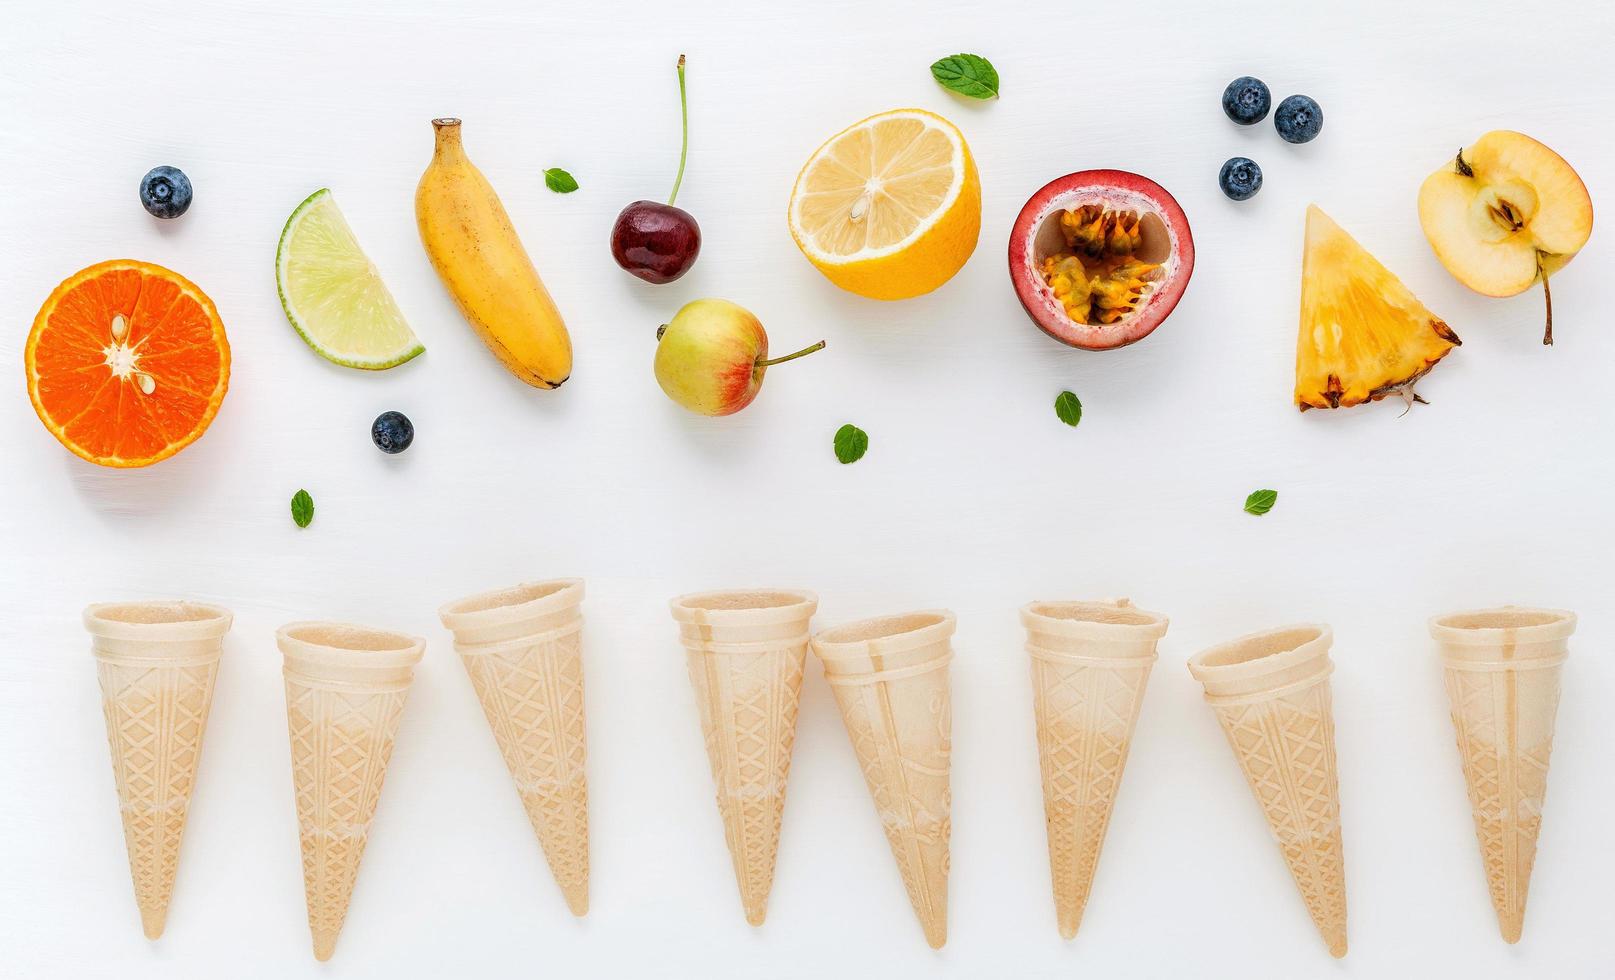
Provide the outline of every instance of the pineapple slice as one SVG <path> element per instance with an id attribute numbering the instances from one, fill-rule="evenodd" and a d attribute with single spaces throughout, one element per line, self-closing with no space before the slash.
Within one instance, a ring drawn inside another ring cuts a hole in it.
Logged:
<path id="1" fill-rule="evenodd" d="M 1461 341 L 1448 325 L 1429 311 L 1393 274 L 1315 205 L 1308 206 L 1294 400 L 1300 409 L 1349 407 L 1400 393 L 1412 399 L 1411 386 Z"/>

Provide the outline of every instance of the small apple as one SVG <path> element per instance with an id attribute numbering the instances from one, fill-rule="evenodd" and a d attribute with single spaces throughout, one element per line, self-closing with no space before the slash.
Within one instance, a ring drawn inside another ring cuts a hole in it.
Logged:
<path id="1" fill-rule="evenodd" d="M 1454 161 L 1427 177 L 1419 192 L 1419 219 L 1429 242 L 1445 268 L 1467 287 L 1488 296 L 1505 297 L 1520 294 L 1540 279 L 1543 285 L 1546 308 L 1545 345 L 1553 344 L 1551 295 L 1547 278 L 1568 263 L 1587 241 L 1594 221 L 1589 192 L 1573 168 L 1553 150 L 1528 136 L 1510 131 L 1492 131 L 1458 153 Z"/>
<path id="2" fill-rule="evenodd" d="M 736 413 L 751 403 L 759 391 L 767 368 L 824 349 L 824 340 L 789 355 L 768 359 L 768 338 L 759 320 L 748 310 L 722 299 L 699 299 L 683 306 L 669 323 L 657 329 L 658 344 L 654 365 L 656 378 L 667 396 L 682 406 L 700 415 L 719 416 Z"/>

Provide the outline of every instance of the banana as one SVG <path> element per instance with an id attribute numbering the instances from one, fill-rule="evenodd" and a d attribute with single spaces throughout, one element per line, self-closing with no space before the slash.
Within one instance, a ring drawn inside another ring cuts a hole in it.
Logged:
<path id="1" fill-rule="evenodd" d="M 433 157 L 417 186 L 416 215 L 422 243 L 434 268 L 469 323 L 499 360 L 524 383 L 544 389 L 557 388 L 569 378 L 572 365 L 571 343 L 563 319 L 535 269 L 494 189 L 463 152 L 460 119 L 434 119 L 435 145 Z"/>

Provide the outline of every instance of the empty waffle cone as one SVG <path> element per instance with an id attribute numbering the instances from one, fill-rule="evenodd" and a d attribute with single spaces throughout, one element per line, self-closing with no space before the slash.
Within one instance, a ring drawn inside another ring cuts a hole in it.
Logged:
<path id="1" fill-rule="evenodd" d="M 931 948 L 940 949 L 946 943 L 951 799 L 951 698 L 949 674 L 955 618 L 950 611 L 928 611 L 862 621 L 822 631 L 811 641 L 832 689 L 912 905 Z"/>
<path id="2" fill-rule="evenodd" d="M 1453 721 L 1489 891 L 1503 938 L 1511 944 L 1520 939 L 1539 832 L 1564 662 L 1577 617 L 1566 611 L 1508 607 L 1436 617 L 1429 626 L 1441 649 Z"/>
<path id="3" fill-rule="evenodd" d="M 1156 659 L 1156 644 L 1168 627 L 1165 616 L 1137 609 L 1124 599 L 1117 602 L 1034 602 L 1020 610 L 1030 658 L 1052 882 L 1059 931 L 1066 940 L 1076 936 L 1090 892 L 1150 671 Z"/>
<path id="4" fill-rule="evenodd" d="M 1327 626 L 1305 625 L 1252 634 L 1200 653 L 1189 661 L 1190 672 L 1200 681 L 1277 842 L 1314 923 L 1333 957 L 1345 956 L 1347 948 L 1345 883 L 1330 685 L 1332 633 Z"/>
<path id="5" fill-rule="evenodd" d="M 179 854 L 226 632 L 232 624 L 232 613 L 219 607 L 183 602 L 142 602 L 92 605 L 84 611 L 83 620 L 92 637 L 115 780 L 136 900 L 146 937 L 155 940 L 163 933 L 176 875 Z"/>
<path id="6" fill-rule="evenodd" d="M 460 600 L 440 609 L 442 624 L 453 632 L 456 646 L 554 877 L 572 913 L 582 917 L 589 909 L 588 797 L 586 774 L 585 712 L 581 647 L 583 581 L 574 578 L 518 585 Z"/>
<path id="7" fill-rule="evenodd" d="M 671 600 L 672 617 L 678 622 L 728 845 L 746 919 L 753 927 L 763 924 L 774 875 L 786 789 L 798 715 L 798 705 L 811 617 L 818 606 L 816 596 L 805 591 L 755 590 L 691 594 Z"/>
<path id="8" fill-rule="evenodd" d="M 399 634 L 337 623 L 296 623 L 281 627 L 276 636 L 283 658 L 294 787 L 309 921 L 315 958 L 329 960 L 347 914 L 358 870 L 370 831 L 414 669 L 423 654 L 424 640 Z"/>

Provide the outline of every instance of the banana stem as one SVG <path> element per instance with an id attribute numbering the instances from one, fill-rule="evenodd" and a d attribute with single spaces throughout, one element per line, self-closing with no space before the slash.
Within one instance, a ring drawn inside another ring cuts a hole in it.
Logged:
<path id="1" fill-rule="evenodd" d="M 814 344 L 793 353 L 777 358 L 758 361 L 756 367 L 768 367 L 809 355 L 826 347 L 826 342 L 822 340 Z"/>
<path id="2" fill-rule="evenodd" d="M 688 117 L 685 72 L 686 55 L 680 54 L 677 64 L 677 73 L 680 91 L 681 109 L 681 150 L 678 170 L 672 192 L 668 201 L 669 207 L 673 206 L 680 188 L 685 168 L 688 146 Z"/>
<path id="3" fill-rule="evenodd" d="M 432 124 L 434 128 L 434 156 L 438 158 L 453 158 L 463 153 L 461 134 L 461 119 L 446 117 L 433 119 Z"/>
<path id="4" fill-rule="evenodd" d="M 1539 252 L 1537 258 L 1538 273 L 1543 285 L 1546 309 L 1546 323 L 1543 344 L 1547 346 L 1553 346 L 1553 324 L 1551 291 L 1549 285 L 1549 278 L 1543 267 L 1541 252 Z"/>

